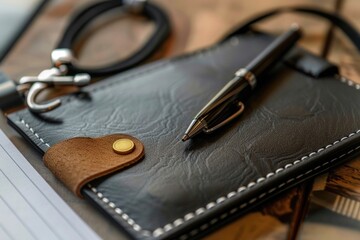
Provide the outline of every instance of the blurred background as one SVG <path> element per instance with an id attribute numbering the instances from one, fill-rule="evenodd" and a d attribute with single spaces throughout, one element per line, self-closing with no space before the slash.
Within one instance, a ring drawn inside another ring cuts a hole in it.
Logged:
<path id="1" fill-rule="evenodd" d="M 311 6 L 342 14 L 346 18 L 354 25 L 360 28 L 359 14 L 360 4 L 358 0 L 295 0 L 291 1 L 279 0 L 264 1 L 228 0 L 199 0 L 195 1 L 189 0 L 153 0 L 167 11 L 170 16 L 173 29 L 172 37 L 167 46 L 159 57 L 170 57 L 200 49 L 214 44 L 243 21 L 263 11 L 283 6 Z M 151 33 L 153 24 L 145 19 L 132 17 L 128 18 L 126 13 L 121 14 L 117 11 L 114 15 L 108 14 L 94 23 L 78 44 L 78 56 L 83 64 L 92 65 L 104 64 L 129 55 L 141 45 Z M 36 74 L 48 64 L 48 58 L 39 58 L 30 65 L 24 63 L 28 62 L 27 56 L 47 56 L 55 45 L 71 14 L 93 0 L 50 0 L 47 5 L 31 26 L 29 31 L 23 36 L 21 40 L 2 65 L 6 72 L 17 79 L 23 72 Z M 330 60 L 342 64 L 355 63 L 357 57 L 352 47 L 342 35 L 336 30 L 334 35 L 329 33 L 331 26 L 328 22 L 315 17 L 302 14 L 293 14 L 287 13 L 272 18 L 258 25 L 260 29 L 276 34 L 284 30 L 293 22 L 299 23 L 305 29 L 305 35 L 300 44 L 309 50 L 317 54 L 327 55 Z M 12 16 L 23 9 L 27 9 L 35 0 L 0 0 L 0 23 L 4 25 L 12 22 Z M 342 73 L 350 77 L 357 73 L 345 68 Z M 22 73 L 18 70 L 17 66 L 22 66 Z M 327 43 L 331 38 L 331 44 Z M 97 52 L 95 57 L 93 51 Z M 19 54 L 23 58 L 18 58 Z"/>

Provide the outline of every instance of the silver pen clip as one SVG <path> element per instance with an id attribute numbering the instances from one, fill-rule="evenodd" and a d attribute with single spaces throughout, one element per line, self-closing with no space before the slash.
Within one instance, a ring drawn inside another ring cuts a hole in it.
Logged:
<path id="1" fill-rule="evenodd" d="M 216 130 L 222 127 L 231 121 L 236 118 L 243 113 L 244 109 L 245 109 L 245 105 L 241 102 L 239 101 L 237 104 L 237 105 L 239 109 L 234 113 L 228 117 L 224 120 L 214 126 L 213 125 L 210 129 L 207 125 L 203 130 L 203 132 L 207 133 L 211 133 Z"/>

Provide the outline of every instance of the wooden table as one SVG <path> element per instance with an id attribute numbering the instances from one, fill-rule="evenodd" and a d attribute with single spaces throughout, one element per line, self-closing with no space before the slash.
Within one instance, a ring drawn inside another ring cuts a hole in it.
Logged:
<path id="1" fill-rule="evenodd" d="M 171 0 L 156 0 L 170 15 L 174 30 L 167 46 L 155 58 L 171 57 L 209 46 L 217 42 L 225 34 L 249 17 L 262 11 L 281 6 L 292 6 L 303 5 L 319 7 L 331 11 L 339 9 L 335 7 L 336 0 L 299 0 L 287 1 L 283 0 L 261 1 L 231 0 Z M 294 239 L 298 233 L 299 227 L 302 239 L 310 239 L 306 233 L 303 221 L 304 211 L 312 184 L 308 183 L 294 189 L 252 212 L 208 237 L 210 239 Z M 18 79 L 24 75 L 33 75 L 50 66 L 50 54 L 65 26 L 70 15 L 89 1 L 81 0 L 61 0 L 51 2 L 33 24 L 2 64 L 1 69 L 14 79 Z M 91 28 L 77 44 L 78 57 L 82 63 L 91 66 L 107 63 L 127 56 L 138 47 L 151 32 L 153 25 L 142 18 L 129 18 L 122 14 L 112 19 L 101 19 Z M 53 176 L 41 161 L 41 155 L 34 150 L 24 139 L 6 124 L 5 117 L 0 117 L 0 126 L 35 168 L 67 203 L 104 239 L 126 239 L 119 229 L 85 201 L 77 199 L 60 183 Z M 305 30 L 305 37 L 300 44 L 304 47 L 317 54 L 321 54 L 326 41 L 327 33 L 330 27 L 329 23 L 307 16 L 295 14 L 284 14 L 259 25 L 260 29 L 274 33 L 279 33 L 283 31 L 293 22 L 298 22 Z M 355 81 L 360 82 L 360 67 L 356 64 L 360 56 L 343 36 L 335 30 L 330 47 L 329 59 L 341 65 L 341 73 Z M 360 2 L 353 0 L 346 0 L 339 10 L 360 29 Z M 334 182 L 339 181 L 336 177 L 351 169 L 360 180 L 360 160 L 356 160 L 332 172 L 326 178 Z M 360 195 L 360 183 L 345 188 Z"/>

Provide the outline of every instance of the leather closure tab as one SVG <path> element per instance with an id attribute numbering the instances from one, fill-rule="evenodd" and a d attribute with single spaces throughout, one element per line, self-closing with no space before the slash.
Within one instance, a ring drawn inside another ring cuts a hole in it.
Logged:
<path id="1" fill-rule="evenodd" d="M 135 163 L 144 157 L 144 146 L 139 140 L 131 136 L 123 134 L 114 134 L 98 138 L 80 137 L 72 138 L 61 142 L 53 146 L 45 153 L 44 158 L 45 165 L 49 168 L 56 177 L 60 180 L 75 194 L 81 198 L 81 188 L 92 180 L 109 174 Z M 120 139 L 125 139 L 130 140 L 135 144 L 134 150 L 127 154 L 118 154 L 113 149 L 113 143 Z"/>

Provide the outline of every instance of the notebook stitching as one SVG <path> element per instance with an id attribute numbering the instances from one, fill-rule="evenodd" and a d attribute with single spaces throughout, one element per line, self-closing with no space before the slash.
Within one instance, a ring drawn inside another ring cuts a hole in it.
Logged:
<path id="1" fill-rule="evenodd" d="M 36 132 L 35 131 L 32 127 L 30 127 L 28 123 L 26 123 L 24 119 L 20 118 L 20 122 L 24 125 L 25 125 L 26 129 L 27 127 L 31 133 L 34 134 L 35 137 L 40 140 L 40 142 L 48 147 L 50 147 L 50 143 L 49 145 L 47 142 L 46 143 L 44 139 L 40 137 L 38 133 Z"/>
<path id="2" fill-rule="evenodd" d="M 191 231 L 187 234 L 182 235 L 179 239 L 187 239 L 188 235 L 192 237 L 196 235 L 201 231 L 202 231 L 206 230 L 209 226 L 213 225 L 220 220 L 221 220 L 229 216 L 251 204 L 259 200 L 269 194 L 273 193 L 275 190 L 280 189 L 286 185 L 286 183 L 289 183 L 295 180 L 296 179 L 300 179 L 311 172 L 327 165 L 328 164 L 340 159 L 346 156 L 360 148 L 360 146 L 358 146 L 345 154 L 344 154 L 337 158 L 335 158 L 330 161 L 325 162 L 322 164 L 314 168 L 309 170 L 305 173 L 297 176 L 288 180 L 284 183 L 281 184 L 276 187 L 273 188 L 268 191 L 263 193 L 243 204 L 238 207 L 236 207 L 221 215 L 217 218 L 214 218 L 206 223 L 195 229 Z"/>
<path id="3" fill-rule="evenodd" d="M 360 133 L 360 129 L 346 136 L 323 148 L 318 149 L 316 152 L 313 152 L 292 163 L 287 164 L 283 167 L 278 169 L 274 172 L 270 172 L 264 177 L 258 178 L 255 182 L 251 182 L 245 186 L 241 186 L 235 191 L 233 191 L 224 196 L 219 197 L 215 202 L 211 202 L 202 207 L 179 218 L 174 221 L 152 231 L 144 230 L 132 219 L 112 202 L 96 189 L 90 185 L 88 186 L 93 193 L 103 202 L 113 209 L 116 214 L 120 215 L 123 220 L 128 224 L 137 232 L 139 232 L 145 236 L 159 237 L 165 233 L 198 216 L 229 199 L 252 187 L 281 172 L 321 152 L 326 149 L 331 147 L 355 135 Z M 294 178 L 289 179 L 286 183 L 282 183 L 277 187 L 271 189 L 267 192 L 263 193 L 247 202 L 241 205 L 238 209 L 239 210 L 247 206 L 252 204 L 258 200 L 291 182 L 304 176 L 315 170 L 319 169 L 322 165 L 320 165 L 311 170 Z M 20 121 L 41 143 L 50 148 L 50 144 L 45 141 L 24 119 L 20 117 Z M 342 76 L 337 76 L 341 82 L 346 83 L 348 86 L 356 88 L 358 90 L 360 89 L 360 85 Z M 360 148 L 359 146 L 342 155 L 339 157 L 327 162 L 323 163 L 322 167 L 327 164 L 343 157 Z M 229 213 L 225 213 L 220 216 L 220 219 L 224 219 L 231 212 L 236 212 L 234 207 Z M 209 223 L 212 225 L 219 220 L 213 222 L 216 218 Z M 150 69 L 154 70 L 160 66 L 158 66 Z M 203 226 L 207 225 L 202 225 L 204 231 L 205 229 Z M 193 231 L 192 235 L 197 235 L 194 233 Z M 161 66 L 164 64 L 158 64 Z M 102 88 L 100 87 L 96 89 Z"/>

